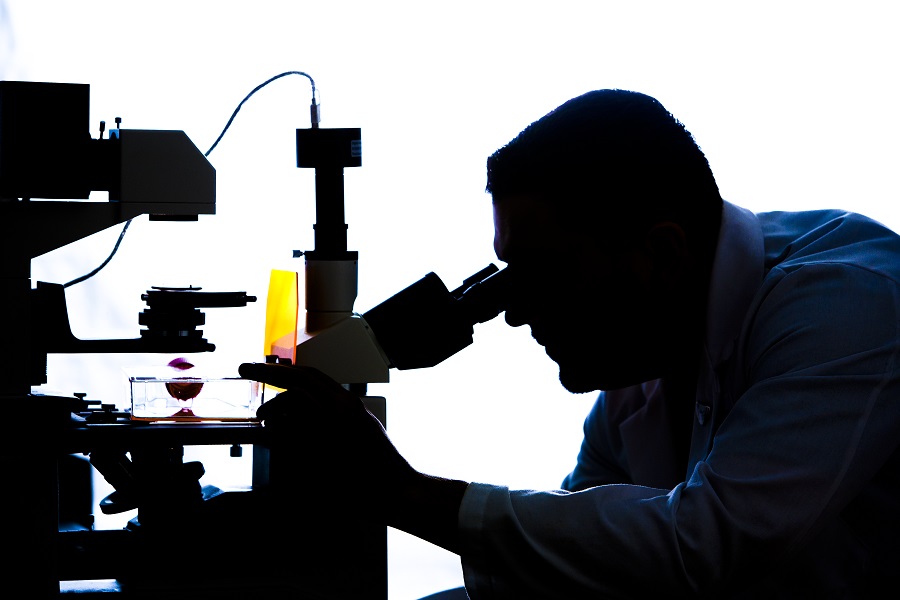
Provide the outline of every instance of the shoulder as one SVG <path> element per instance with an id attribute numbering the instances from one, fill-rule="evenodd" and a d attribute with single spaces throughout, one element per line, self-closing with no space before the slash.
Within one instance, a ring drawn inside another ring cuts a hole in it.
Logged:
<path id="1" fill-rule="evenodd" d="M 765 265 L 767 273 L 779 268 L 781 273 L 775 272 L 776 276 L 810 265 L 821 265 L 825 264 L 855 266 L 900 282 L 900 236 L 885 225 L 861 214 L 838 210 L 817 210 L 819 211 L 759 213 L 758 217 L 762 228 L 765 246 Z"/>
<path id="2" fill-rule="evenodd" d="M 882 259 L 889 254 L 874 256 L 856 249 L 863 256 L 851 257 L 849 249 L 841 259 L 822 250 L 803 258 L 795 256 L 770 269 L 750 311 L 743 335 L 745 356 L 755 368 L 757 378 L 789 373 L 830 374 L 853 372 L 857 375 L 880 373 L 896 360 L 900 338 L 900 253 L 890 253 L 896 265 Z"/>

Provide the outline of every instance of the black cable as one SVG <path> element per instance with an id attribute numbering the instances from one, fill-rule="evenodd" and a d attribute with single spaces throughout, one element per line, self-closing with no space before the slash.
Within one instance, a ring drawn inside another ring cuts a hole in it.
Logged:
<path id="1" fill-rule="evenodd" d="M 205 154 L 207 157 L 218 144 L 230 126 L 245 102 L 258 91 L 270 83 L 285 76 L 294 74 L 303 76 L 308 78 L 312 87 L 312 95 L 311 114 L 313 127 L 318 126 L 318 119 L 315 82 L 311 76 L 304 72 L 298 71 L 288 71 L 277 75 L 260 84 L 244 97 L 234 111 L 220 134 L 213 144 Z"/>
<path id="2" fill-rule="evenodd" d="M 129 219 L 125 224 L 118 238 L 112 251 L 105 261 L 92 271 L 68 282 L 63 285 L 65 289 L 70 286 L 81 282 L 93 276 L 108 264 L 116 253 L 128 228 L 133 220 Z"/>
<path id="3" fill-rule="evenodd" d="M 297 71 L 287 71 L 279 74 L 258 85 L 242 99 L 234 111 L 220 134 L 204 156 L 208 157 L 226 133 L 245 102 L 258 91 L 270 83 L 285 76 L 294 74 L 304 76 L 310 80 L 312 91 L 312 100 L 310 110 L 312 126 L 317 128 L 319 120 L 318 105 L 316 98 L 316 91 L 314 79 L 305 72 Z M 64 288 L 81 282 L 93 276 L 108 264 L 116 253 L 132 220 L 130 218 L 125 224 L 112 251 L 105 261 L 92 271 L 65 284 Z M 102 136 L 102 128 L 106 123 L 101 121 L 101 138 Z"/>

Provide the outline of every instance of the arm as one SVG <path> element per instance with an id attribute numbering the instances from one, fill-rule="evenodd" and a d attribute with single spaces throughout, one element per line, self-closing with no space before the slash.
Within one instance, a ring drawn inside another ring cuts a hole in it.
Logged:
<path id="1" fill-rule="evenodd" d="M 292 459 L 297 468 L 314 479 L 327 480 L 329 473 L 340 472 L 349 484 L 349 493 L 334 495 L 344 501 L 346 510 L 354 510 L 353 503 L 365 495 L 369 518 L 420 538 L 452 552 L 458 553 L 458 512 L 467 482 L 425 475 L 413 469 L 392 444 L 378 419 L 367 410 L 360 399 L 318 370 L 309 367 L 256 363 L 240 365 L 239 372 L 242 377 L 259 381 L 287 390 L 260 407 L 258 414 L 269 434 L 270 446 Z M 312 423 L 311 427 L 299 431 L 299 423 Z M 308 468 L 310 455 L 316 457 L 316 464 Z"/>
<path id="2" fill-rule="evenodd" d="M 468 486 L 464 481 L 447 479 L 416 473 L 405 489 L 398 489 L 393 501 L 389 505 L 385 520 L 387 525 L 429 542 L 456 554 L 460 553 L 458 515 L 463 496 Z"/>

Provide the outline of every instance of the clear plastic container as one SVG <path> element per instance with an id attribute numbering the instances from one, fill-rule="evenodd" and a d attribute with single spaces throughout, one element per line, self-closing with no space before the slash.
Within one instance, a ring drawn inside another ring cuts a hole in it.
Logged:
<path id="1" fill-rule="evenodd" d="M 255 421 L 261 398 L 261 383 L 237 377 L 211 377 L 197 373 L 178 372 L 168 367 L 157 372 L 127 373 L 131 397 L 131 420 L 189 422 L 216 421 Z"/>

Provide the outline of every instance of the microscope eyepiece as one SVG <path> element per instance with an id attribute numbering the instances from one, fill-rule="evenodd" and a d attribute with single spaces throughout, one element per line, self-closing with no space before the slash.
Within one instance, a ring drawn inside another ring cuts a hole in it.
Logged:
<path id="1" fill-rule="evenodd" d="M 465 319 L 472 325 L 485 322 L 494 318 L 505 311 L 509 288 L 509 275 L 506 269 L 498 270 L 495 266 L 493 272 L 484 278 L 470 285 L 458 298 L 458 308 L 465 315 Z"/>
<path id="2" fill-rule="evenodd" d="M 508 290 L 508 276 L 494 265 L 490 265 L 464 281 L 463 285 L 451 293 L 436 274 L 432 272 L 362 315 L 390 362 L 390 366 L 402 370 L 434 366 L 471 344 L 473 340 L 474 325 L 492 319 L 504 311 Z"/>

